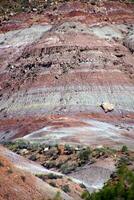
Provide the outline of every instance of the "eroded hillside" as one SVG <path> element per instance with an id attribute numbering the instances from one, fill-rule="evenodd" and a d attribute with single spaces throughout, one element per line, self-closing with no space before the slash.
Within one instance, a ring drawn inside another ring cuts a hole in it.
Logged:
<path id="1" fill-rule="evenodd" d="M 57 164 L 60 159 L 66 162 L 75 163 L 74 171 L 72 170 L 70 175 L 76 183 L 69 183 L 73 189 L 70 194 L 65 198 L 76 199 L 81 198 L 82 188 L 77 185 L 79 181 L 91 186 L 91 189 L 102 187 L 104 183 L 115 169 L 115 159 L 117 155 L 102 157 L 93 164 L 90 159 L 79 169 L 79 159 L 74 152 L 68 156 L 64 155 L 60 155 L 58 151 L 54 152 L 58 158 L 54 159 L 49 148 L 58 145 L 63 145 L 67 144 L 72 146 L 78 150 L 87 146 L 93 148 L 110 148 L 119 149 L 124 145 L 128 147 L 131 151 L 134 150 L 134 72 L 134 4 L 130 2 L 108 1 L 48 1 L 37 3 L 37 1 L 30 1 L 23 5 L 16 1 L 10 6 L 8 1 L 1 1 L 0 30 L 0 143 L 6 143 L 20 139 L 33 144 L 44 145 L 42 152 L 47 148 L 49 156 L 44 158 L 44 153 L 39 154 L 40 150 L 37 148 L 35 152 L 30 152 L 23 155 L 18 148 L 15 152 L 27 158 L 36 154 L 37 163 L 44 166 L 40 168 L 45 170 L 45 181 L 50 184 L 50 180 L 46 178 L 47 162 L 53 161 Z M 62 191 L 62 187 L 63 182 L 68 184 L 67 179 L 61 181 L 60 178 L 55 180 L 54 184 Z M 60 169 L 54 166 L 51 170 L 57 171 L 64 174 Z M 7 158 L 7 153 L 3 159 L 11 159 L 13 155 L 9 153 Z M 15 163 L 19 162 L 15 158 L 19 158 L 14 154 Z M 1 147 L 1 152 L 6 151 Z M 28 150 L 24 147 L 23 151 Z M 44 179 L 44 176 L 38 177 Z M 66 186 L 64 189 L 68 190 Z"/>

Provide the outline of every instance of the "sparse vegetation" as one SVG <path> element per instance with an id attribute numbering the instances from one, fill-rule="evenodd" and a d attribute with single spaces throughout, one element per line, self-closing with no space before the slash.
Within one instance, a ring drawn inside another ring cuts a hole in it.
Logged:
<path id="1" fill-rule="evenodd" d="M 29 0 L 17 0 L 15 1 L 11 0 L 1 0 L 0 5 L 0 11 L 1 11 L 0 13 L 2 14 L 6 14 L 12 12 L 19 12 L 24 11 L 25 8 L 28 8 L 29 4 Z"/>
<path id="2" fill-rule="evenodd" d="M 106 156 L 105 157 L 113 155 L 116 153 L 116 150 L 108 147 L 103 147 L 101 148 L 97 148 L 93 150 L 92 155 L 93 157 L 98 158 L 102 156 Z"/>
<path id="3" fill-rule="evenodd" d="M 17 151 L 21 149 L 25 149 L 26 148 L 27 149 L 30 145 L 30 143 L 24 140 L 19 140 L 12 142 L 13 141 L 5 142 L 4 145 L 11 150 L 16 152 Z"/>
<path id="4" fill-rule="evenodd" d="M 41 145 L 37 144 L 33 144 L 25 141 L 26 140 L 17 140 L 19 141 L 5 143 L 7 144 L 4 145 L 9 148 L 11 150 L 31 160 L 39 163 L 46 168 L 49 169 L 53 168 L 63 173 L 63 174 L 67 174 L 88 163 L 92 164 L 93 163 L 97 161 L 97 159 L 110 157 L 114 157 L 119 152 L 115 150 L 108 147 L 103 147 L 99 148 L 91 149 L 88 147 L 79 147 L 76 149 L 75 147 L 68 145 L 53 145 L 49 146 L 41 144 Z M 121 154 L 119 155 L 120 159 L 120 163 L 121 163 L 125 162 L 126 164 L 130 163 L 127 146 L 123 146 L 121 150 Z"/>

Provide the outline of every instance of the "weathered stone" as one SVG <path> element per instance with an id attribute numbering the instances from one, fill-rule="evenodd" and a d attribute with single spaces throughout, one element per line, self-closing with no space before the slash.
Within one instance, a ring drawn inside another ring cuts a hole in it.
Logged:
<path id="1" fill-rule="evenodd" d="M 108 102 L 104 102 L 99 106 L 101 106 L 103 110 L 107 113 L 108 112 L 110 112 L 114 110 L 114 105 Z"/>

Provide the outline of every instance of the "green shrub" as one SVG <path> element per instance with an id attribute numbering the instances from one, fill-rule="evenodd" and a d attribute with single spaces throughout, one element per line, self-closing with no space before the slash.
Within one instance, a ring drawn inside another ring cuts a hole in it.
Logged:
<path id="1" fill-rule="evenodd" d="M 108 182 L 103 188 L 103 189 L 98 192 L 95 192 L 91 194 L 87 192 L 85 192 L 82 194 L 82 198 L 86 200 L 133 200 L 134 198 L 134 172 L 129 170 L 128 169 L 125 165 L 123 165 L 118 169 L 117 173 L 117 177 L 116 180 L 112 180 L 108 181 Z"/>
<path id="2" fill-rule="evenodd" d="M 63 164 L 60 168 L 60 169 L 63 174 L 67 174 L 76 169 L 77 165 L 76 167 L 76 164 L 68 165 L 70 164 L 67 163 Z"/>
<path id="3" fill-rule="evenodd" d="M 129 151 L 128 150 L 127 146 L 124 145 L 121 150 L 121 151 L 125 153 Z"/>
<path id="4" fill-rule="evenodd" d="M 80 151 L 78 156 L 81 161 L 85 161 L 89 160 L 89 156 L 91 153 L 91 152 L 90 148 L 85 148 L 87 149 L 84 149 Z"/>
<path id="5" fill-rule="evenodd" d="M 71 191 L 68 185 L 63 185 L 61 189 L 66 193 L 69 193 Z"/>
<path id="6" fill-rule="evenodd" d="M 53 179 L 62 178 L 62 176 L 51 173 L 47 175 L 49 179 Z"/>

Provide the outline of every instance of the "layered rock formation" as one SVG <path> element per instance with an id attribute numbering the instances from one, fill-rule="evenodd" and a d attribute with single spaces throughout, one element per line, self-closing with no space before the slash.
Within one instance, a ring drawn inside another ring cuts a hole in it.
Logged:
<path id="1" fill-rule="evenodd" d="M 134 5 L 115 2 L 105 2 L 95 5 L 88 3 L 72 2 L 61 3 L 53 9 L 49 8 L 45 10 L 40 14 L 36 13 L 19 14 L 11 17 L 9 21 L 2 21 L 0 39 L 0 110 L 0 142 L 25 136 L 24 138 L 35 141 L 46 142 L 59 142 L 68 143 L 98 145 L 105 145 L 116 146 L 126 144 L 133 149 L 133 119 L 134 115 L 133 111 L 134 107 L 133 80 L 134 59 L 133 54 L 133 42 L 134 26 L 133 22 L 134 18 Z M 104 101 L 114 105 L 114 110 L 110 113 L 105 113 L 100 106 Z"/>
<path id="2" fill-rule="evenodd" d="M 76 1 L 68 2 L 61 2 L 41 10 L 37 7 L 34 12 L 20 13 L 15 15 L 11 13 L 9 17 L 2 18 L 0 22 L 0 143 L 20 138 L 37 143 L 53 144 L 58 143 L 78 145 L 86 145 L 100 148 L 104 146 L 118 148 L 123 145 L 127 145 L 130 149 L 134 149 L 134 82 L 133 78 L 134 66 L 134 5 L 130 3 L 122 3 L 115 1 L 90 1 L 86 2 Z M 116 154 L 114 153 L 111 157 L 103 156 L 94 163 L 88 163 L 74 171 L 69 176 L 74 181 L 70 185 L 72 191 L 66 193 L 59 189 L 53 187 L 37 178 L 33 174 L 40 174 L 57 173 L 49 170 L 38 164 L 25 159 L 6 149 L 0 146 L 0 175 L 2 178 L 0 182 L 0 199 L 45 199 L 53 199 L 59 190 L 63 199 L 81 199 L 81 188 L 77 183 L 84 183 L 89 191 L 96 189 L 100 189 L 109 178 L 111 174 L 115 169 Z M 58 188 L 61 188 L 62 184 L 67 183 L 68 177 L 64 178 L 58 182 Z"/>

